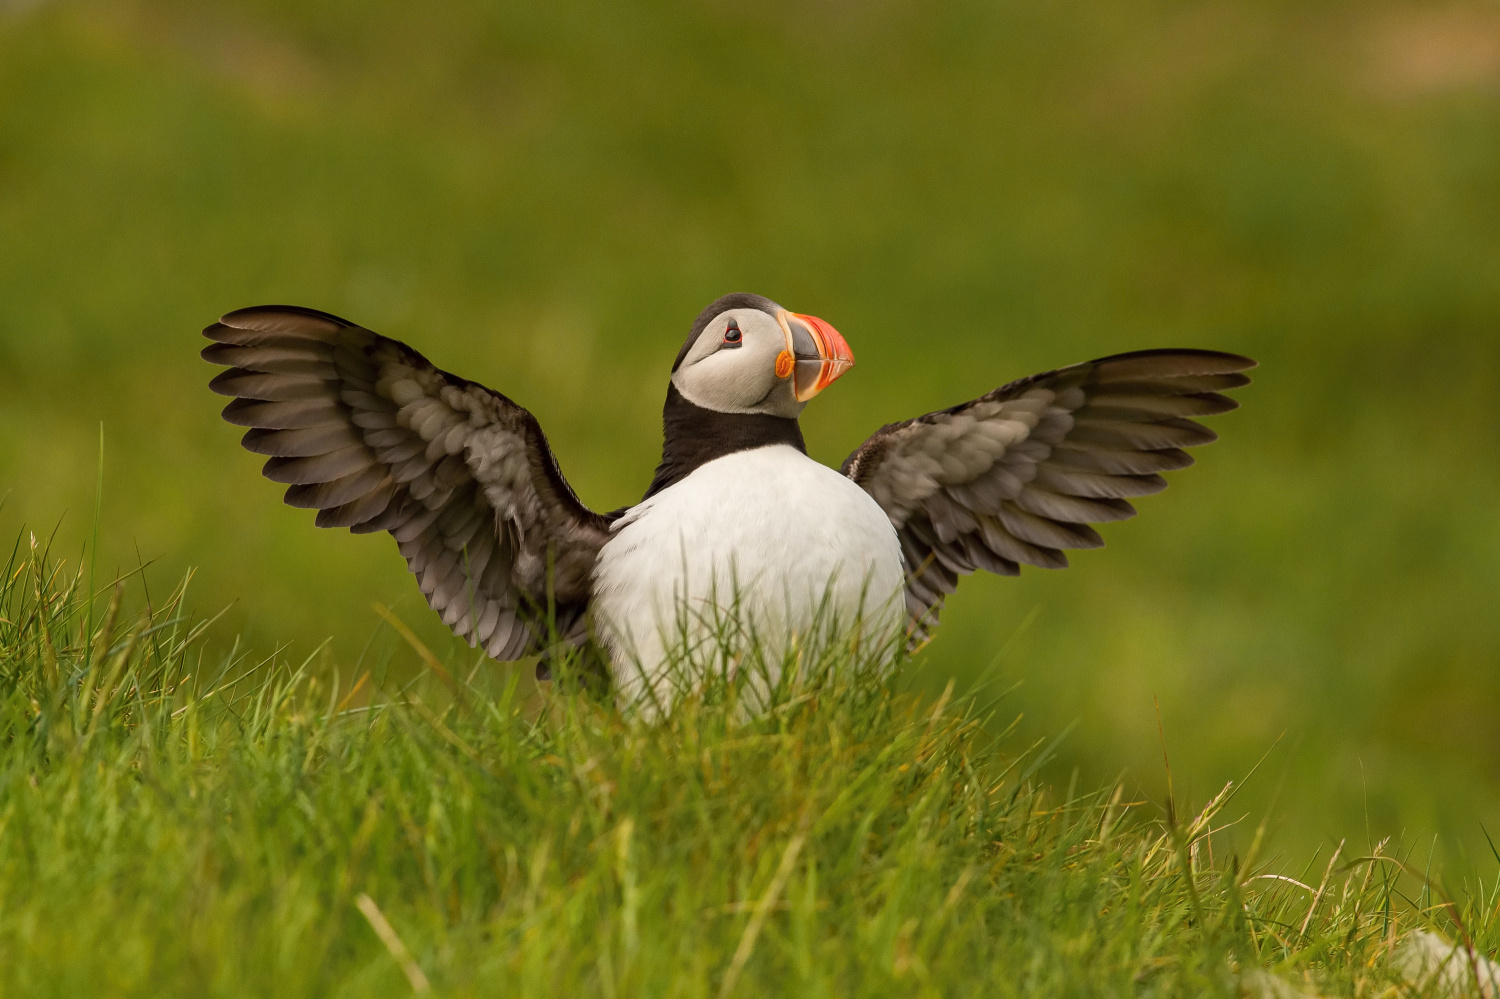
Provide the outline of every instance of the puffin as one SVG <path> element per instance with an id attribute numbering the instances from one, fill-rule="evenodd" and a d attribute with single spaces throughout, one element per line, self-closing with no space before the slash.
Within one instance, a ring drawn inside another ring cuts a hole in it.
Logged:
<path id="1" fill-rule="evenodd" d="M 1217 435 L 1195 420 L 1237 408 L 1225 392 L 1248 384 L 1253 359 L 1203 349 L 1154 349 L 1118 354 L 1021 378 L 970 401 L 879 428 L 835 470 L 809 457 L 798 421 L 807 403 L 854 366 L 854 353 L 832 324 L 753 293 L 723 295 L 698 314 L 672 364 L 663 411 L 663 455 L 640 503 L 604 514 L 586 507 L 570 487 L 536 417 L 504 394 L 442 370 L 407 345 L 325 312 L 290 305 L 238 309 L 205 328 L 204 359 L 227 368 L 209 382 L 214 392 L 232 397 L 222 416 L 245 431 L 242 446 L 266 458 L 264 477 L 287 486 L 285 504 L 317 511 L 316 526 L 391 535 L 429 605 L 455 634 L 499 662 L 539 656 L 538 677 L 561 649 L 593 650 L 622 704 L 670 698 L 669 682 L 695 647 L 723 645 L 725 626 L 754 638 L 769 663 L 810 648 L 818 635 L 837 635 L 887 658 L 925 644 L 959 578 L 979 570 L 1014 577 L 1022 566 L 1066 568 L 1066 550 L 1101 547 L 1095 525 L 1134 517 L 1133 499 L 1165 489 L 1163 474 L 1193 464 L 1185 449 L 1213 442 Z"/>

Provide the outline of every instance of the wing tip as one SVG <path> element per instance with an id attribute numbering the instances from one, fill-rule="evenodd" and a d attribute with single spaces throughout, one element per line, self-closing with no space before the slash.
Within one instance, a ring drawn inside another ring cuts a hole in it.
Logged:
<path id="1" fill-rule="evenodd" d="M 232 383 L 235 378 L 251 373 L 242 369 L 231 367 L 221 372 L 211 379 L 208 386 L 210 390 L 216 394 L 233 398 L 241 398 L 241 394 L 235 389 Z"/>
<path id="2" fill-rule="evenodd" d="M 1247 356 L 1235 353 L 1204 348 L 1150 348 L 1108 355 L 1096 359 L 1089 363 L 1096 364 L 1163 358 L 1189 359 L 1215 363 L 1215 370 L 1206 370 L 1193 373 L 1229 373 L 1253 369 L 1259 367 L 1259 362 Z"/>
<path id="3" fill-rule="evenodd" d="M 225 325 L 243 328 L 260 328 L 250 323 L 286 316 L 295 316 L 299 318 L 318 320 L 341 327 L 357 325 L 349 321 L 330 313 L 302 306 L 274 304 L 239 308 L 223 315 L 218 322 Z"/>
<path id="4" fill-rule="evenodd" d="M 284 305 L 260 305 L 234 310 L 225 314 L 216 322 L 205 327 L 202 332 L 206 338 L 219 342 L 236 342 L 236 331 L 247 331 L 264 334 L 318 334 L 327 335 L 359 325 L 332 314 L 302 306 Z"/>

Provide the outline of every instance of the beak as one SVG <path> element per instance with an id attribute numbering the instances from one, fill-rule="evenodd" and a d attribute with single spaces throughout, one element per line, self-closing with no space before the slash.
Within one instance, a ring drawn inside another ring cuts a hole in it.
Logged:
<path id="1" fill-rule="evenodd" d="M 792 373 L 795 397 L 800 402 L 806 402 L 854 366 L 854 357 L 846 341 L 830 324 L 816 317 L 782 310 L 777 317 L 786 335 L 787 348 L 795 362 Z"/>

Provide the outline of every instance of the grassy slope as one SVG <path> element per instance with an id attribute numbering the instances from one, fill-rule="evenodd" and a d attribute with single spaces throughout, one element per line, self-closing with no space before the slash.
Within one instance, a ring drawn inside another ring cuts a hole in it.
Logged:
<path id="1" fill-rule="evenodd" d="M 1243 970 L 1269 964 L 1280 976 L 1342 994 L 1379 995 L 1392 978 L 1384 957 L 1404 929 L 1460 919 L 1482 950 L 1500 944 L 1500 925 L 1483 890 L 1453 907 L 1432 904 L 1395 862 L 1342 857 L 1297 875 L 1309 891 L 1270 877 L 1257 856 L 1228 857 L 1216 832 L 1230 810 L 1222 799 L 1168 824 L 1113 794 L 1057 794 L 1033 780 L 1035 758 L 985 736 L 971 704 L 910 694 L 837 670 L 781 694 L 768 715 L 738 722 L 733 685 L 682 702 L 664 725 L 633 721 L 589 699 L 554 693 L 526 706 L 513 679 L 485 691 L 482 674 L 451 697 L 438 682 L 342 691 L 327 673 L 203 651 L 204 626 L 182 615 L 182 589 L 145 614 L 80 599 L 81 584 L 22 549 L 0 593 L 0 996 L 404 995 L 423 982 L 450 995 L 1234 995 Z M 410 956 L 399 961 L 371 928 L 384 921 Z"/>
<path id="2" fill-rule="evenodd" d="M 0 495 L 0 534 L 63 522 L 69 551 L 87 530 L 100 421 L 109 437 L 108 566 L 164 557 L 173 576 L 194 563 L 205 606 L 238 602 L 215 636 L 310 648 L 333 634 L 335 659 L 351 663 L 372 626 L 371 600 L 395 601 L 434 648 L 442 641 L 387 540 L 322 533 L 285 508 L 217 417 L 195 331 L 225 309 L 265 300 L 302 302 L 354 316 L 535 409 L 585 500 L 607 510 L 638 496 L 654 460 L 664 366 L 697 308 L 728 288 L 753 288 L 836 322 L 862 364 L 810 409 L 804 424 L 815 456 L 835 463 L 879 423 L 951 404 L 1032 370 L 1124 349 L 1178 342 L 1244 351 L 1265 362 L 1240 411 L 1214 422 L 1224 439 L 1066 573 L 967 581 L 947 610 L 924 683 L 966 682 L 1040 608 L 1009 662 L 1028 739 L 1082 722 L 1047 773 L 1162 791 L 1154 705 L 1159 704 L 1179 783 L 1204 798 L 1288 733 L 1268 767 L 1277 778 L 1245 791 L 1259 812 L 1279 784 L 1299 853 L 1343 836 L 1443 834 L 1484 858 L 1480 822 L 1500 827 L 1500 619 L 1491 606 L 1500 584 L 1498 327 L 1500 323 L 1500 112 L 1483 46 L 1494 31 L 1493 5 L 1364 3 L 774 3 L 499 4 L 297 3 L 290 0 L 0 0 Z"/>

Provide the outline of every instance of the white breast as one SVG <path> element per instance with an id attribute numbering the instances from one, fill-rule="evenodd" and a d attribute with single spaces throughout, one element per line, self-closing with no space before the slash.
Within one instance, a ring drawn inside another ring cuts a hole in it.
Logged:
<path id="1" fill-rule="evenodd" d="M 849 479 L 788 446 L 777 445 L 734 454 L 714 460 L 627 512 L 602 550 L 595 571 L 593 605 L 597 627 L 610 653 L 616 687 L 625 701 L 639 698 L 648 679 L 660 698 L 668 694 L 666 674 L 717 668 L 726 664 L 718 643 L 729 625 L 754 632 L 773 674 L 789 644 L 837 639 L 890 645 L 900 625 L 904 576 L 899 544 L 887 516 L 871 497 Z"/>

